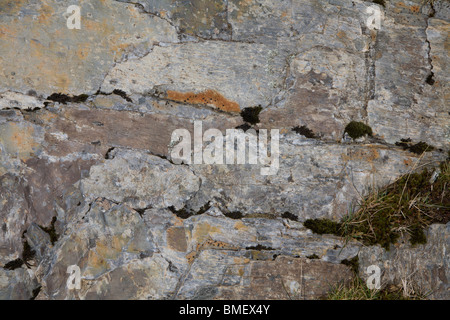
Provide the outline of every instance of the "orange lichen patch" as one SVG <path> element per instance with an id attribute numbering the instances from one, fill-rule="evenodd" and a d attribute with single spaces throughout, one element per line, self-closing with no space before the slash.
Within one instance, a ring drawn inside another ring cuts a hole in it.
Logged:
<path id="1" fill-rule="evenodd" d="M 400 2 L 396 5 L 399 7 L 403 8 L 408 9 L 412 12 L 414 13 L 418 13 L 420 10 L 420 6 L 415 6 L 417 5 L 410 6 L 402 2 Z"/>
<path id="2" fill-rule="evenodd" d="M 30 125 L 21 125 L 14 123 L 8 123 L 0 127 L 0 142 L 4 147 L 9 154 L 18 156 L 22 160 L 24 161 L 30 158 L 35 152 L 39 145 L 35 140 L 34 135 L 35 134 L 34 127 Z"/>
<path id="3" fill-rule="evenodd" d="M 412 164 L 412 159 L 406 159 L 405 158 L 404 163 L 406 166 L 411 166 Z"/>
<path id="4" fill-rule="evenodd" d="M 347 36 L 345 32 L 341 30 L 337 33 L 337 37 L 341 39 L 343 39 L 347 38 Z"/>
<path id="5" fill-rule="evenodd" d="M 0 12 L 2 12 L 2 14 L 14 15 L 18 13 L 27 2 L 27 0 L 2 0 L 0 4 Z"/>
<path id="6" fill-rule="evenodd" d="M 369 149 L 365 149 L 349 150 L 348 154 L 342 154 L 342 159 L 345 161 L 358 160 L 367 161 L 371 163 L 380 157 L 378 150 L 375 149 L 375 147 L 369 147 Z"/>
<path id="7" fill-rule="evenodd" d="M 243 264 L 247 264 L 251 261 L 250 260 L 249 258 L 235 257 L 233 259 L 234 264 L 239 265 Z"/>
<path id="8" fill-rule="evenodd" d="M 48 23 L 50 19 L 54 16 L 54 10 L 51 6 L 44 4 L 41 10 L 41 12 L 38 18 L 39 23 L 44 24 Z"/>
<path id="9" fill-rule="evenodd" d="M 8 37 L 12 38 L 16 37 L 17 31 L 12 28 L 11 28 L 6 25 L 2 25 L 4 26 L 0 26 L 0 38 L 3 38 Z"/>
<path id="10" fill-rule="evenodd" d="M 221 110 L 228 112 L 240 112 L 239 104 L 235 102 L 229 100 L 224 97 L 219 93 L 213 90 L 207 90 L 203 92 L 199 93 L 189 92 L 184 93 L 175 91 L 167 90 L 167 99 L 179 102 L 182 102 L 192 104 L 200 104 L 213 106 Z"/>
<path id="11" fill-rule="evenodd" d="M 122 248 L 125 244 L 125 243 L 122 238 L 121 240 L 117 236 L 113 237 L 112 241 L 108 243 L 104 241 L 101 241 L 97 242 L 96 247 L 96 251 L 98 255 L 105 259 L 110 259 L 115 260 L 113 259 L 119 258 L 118 257 L 122 250 Z"/>
<path id="12" fill-rule="evenodd" d="M 202 250 L 209 249 L 213 249 L 234 250 L 239 250 L 239 248 L 226 242 L 214 240 L 210 238 L 201 243 L 198 243 L 195 250 L 192 251 L 186 255 L 186 258 L 189 264 L 192 264 L 201 252 Z"/>
<path id="13" fill-rule="evenodd" d="M 77 51 L 77 55 L 79 59 L 84 60 L 88 55 L 90 51 L 90 46 L 87 44 L 80 44 L 78 47 Z"/>
<path id="14" fill-rule="evenodd" d="M 409 8 L 412 12 L 417 13 L 420 11 L 420 7 L 418 6 L 410 6 L 410 8 Z"/>
<path id="15" fill-rule="evenodd" d="M 109 268 L 109 264 L 107 262 L 104 258 L 104 257 L 94 251 L 89 251 L 88 256 L 87 263 L 88 267 L 86 273 L 88 275 L 95 275 L 103 272 Z"/>
<path id="16" fill-rule="evenodd" d="M 244 231 L 248 229 L 248 227 L 241 221 L 237 221 L 234 226 L 234 227 L 236 230 L 240 230 Z"/>
<path id="17" fill-rule="evenodd" d="M 196 257 L 197 257 L 197 252 L 195 251 L 194 251 L 190 252 L 190 253 L 186 255 L 186 257 L 188 264 L 192 264 Z"/>
<path id="18" fill-rule="evenodd" d="M 198 243 L 202 242 L 207 238 L 212 235 L 218 232 L 220 232 L 219 228 L 212 226 L 208 223 L 204 222 L 196 226 L 194 233 L 194 238 Z"/>

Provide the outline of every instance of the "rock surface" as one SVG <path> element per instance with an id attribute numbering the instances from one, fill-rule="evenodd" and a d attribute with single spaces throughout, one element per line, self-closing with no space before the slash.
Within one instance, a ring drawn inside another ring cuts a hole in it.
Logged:
<path id="1" fill-rule="evenodd" d="M 401 243 L 387 251 L 377 246 L 367 247 L 329 235 L 316 235 L 302 225 L 307 218 L 326 218 L 337 220 L 346 215 L 371 190 L 384 185 L 422 165 L 433 166 L 446 159 L 450 146 L 448 36 L 450 16 L 448 1 L 385 0 L 385 6 L 362 0 L 236 0 L 78 1 L 81 11 L 81 29 L 66 28 L 68 1 L 5 1 L 0 2 L 0 225 L 0 299 L 314 299 L 326 297 L 331 285 L 352 280 L 352 269 L 340 262 L 359 256 L 359 276 L 367 279 L 366 268 L 376 264 L 383 270 L 382 284 L 414 285 L 431 292 L 430 299 L 450 299 L 449 225 L 431 225 L 427 232 L 428 244 L 415 246 Z M 262 164 L 175 164 L 171 152 L 174 129 L 185 129 L 194 137 L 194 123 L 201 120 L 203 132 L 217 128 L 224 136 L 227 129 L 246 128 L 241 111 L 260 106 L 254 129 L 279 129 L 279 166 L 274 175 L 261 175 Z M 372 127 L 373 135 L 352 140 L 343 130 L 350 121 L 360 121 Z M 414 144 L 423 141 L 436 148 L 419 156 L 394 144 L 408 137 Z M 80 267 L 81 289 L 69 289 L 67 269 L 74 265 Z M 367 25 L 368 7 L 380 13 L 381 27 L 374 29 Z M 297 133 L 292 129 L 304 126 L 312 131 L 314 138 Z"/>

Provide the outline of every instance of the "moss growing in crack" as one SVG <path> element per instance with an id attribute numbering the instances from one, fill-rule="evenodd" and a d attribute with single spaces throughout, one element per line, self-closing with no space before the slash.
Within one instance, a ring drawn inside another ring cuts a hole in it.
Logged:
<path id="1" fill-rule="evenodd" d="M 248 107 L 243 109 L 240 114 L 244 121 L 253 125 L 258 123 L 260 122 L 259 118 L 259 114 L 262 110 L 262 108 L 259 104 L 259 106 L 253 107 Z"/>
<path id="2" fill-rule="evenodd" d="M 289 212 L 285 212 L 282 214 L 282 218 L 287 219 L 294 221 L 298 221 L 298 217 L 295 215 Z"/>
<path id="3" fill-rule="evenodd" d="M 406 138 L 408 139 L 402 139 L 394 144 L 401 147 L 405 150 L 409 150 L 409 151 L 417 154 L 421 154 L 425 152 L 429 152 L 435 149 L 434 147 L 422 141 L 416 144 L 412 144 L 410 138 Z"/>
<path id="4" fill-rule="evenodd" d="M 37 288 L 33 289 L 32 294 L 32 298 L 31 296 L 30 300 L 35 300 L 36 296 L 37 297 L 41 290 L 42 286 L 38 286 Z"/>
<path id="5" fill-rule="evenodd" d="M 10 270 L 14 270 L 21 267 L 24 263 L 27 267 L 30 267 L 29 261 L 33 259 L 35 255 L 35 251 L 32 250 L 28 242 L 25 240 L 23 243 L 23 249 L 21 258 L 16 259 L 7 263 L 2 267 L 5 269 Z M 26 238 L 24 237 L 26 230 L 22 235 L 22 239 Z"/>
<path id="6" fill-rule="evenodd" d="M 245 132 L 250 129 L 251 129 L 251 127 L 248 123 L 244 123 L 244 124 L 237 126 L 236 129 L 239 129 L 244 131 Z"/>
<path id="7" fill-rule="evenodd" d="M 356 139 L 362 137 L 366 135 L 372 136 L 373 133 L 371 127 L 361 122 L 353 121 L 352 121 L 345 127 L 344 132 L 348 134 L 351 138 Z"/>
<path id="8" fill-rule="evenodd" d="M 429 152 L 435 149 L 434 148 L 434 147 L 422 141 L 410 147 L 409 146 L 409 150 L 414 153 L 419 154 L 421 154 L 425 152 Z"/>
<path id="9" fill-rule="evenodd" d="M 7 262 L 3 267 L 5 269 L 10 270 L 14 270 L 21 267 L 24 263 L 22 259 L 20 258 L 19 258 L 12 261 Z"/>
<path id="10" fill-rule="evenodd" d="M 185 208 L 178 210 L 175 209 L 174 206 L 170 206 L 168 209 L 173 213 L 179 217 L 183 219 L 186 219 L 192 216 L 196 215 L 200 215 L 204 213 L 210 209 L 210 202 L 208 202 L 200 208 L 197 212 L 188 210 Z"/>
<path id="11" fill-rule="evenodd" d="M 29 261 L 33 259 L 35 255 L 35 251 L 31 249 L 31 248 L 28 242 L 26 240 L 23 245 L 23 250 L 22 257 L 24 264 L 28 267 L 30 267 Z"/>
<path id="12" fill-rule="evenodd" d="M 380 5 L 384 7 L 386 6 L 385 1 L 383 0 L 372 0 L 372 2 Z"/>
<path id="13" fill-rule="evenodd" d="M 57 220 L 57 218 L 55 215 L 52 219 L 52 220 L 49 227 L 38 226 L 42 229 L 42 230 L 48 234 L 49 234 L 52 245 L 54 245 L 57 241 L 59 237 L 60 236 L 56 233 L 55 224 Z"/>
<path id="14" fill-rule="evenodd" d="M 374 245 L 378 244 L 388 250 L 391 244 L 395 244 L 402 234 L 409 235 L 409 240 L 413 245 L 426 243 L 426 237 L 424 229 L 432 223 L 441 223 L 445 224 L 450 221 L 450 195 L 448 186 L 450 185 L 450 159 L 440 164 L 439 171 L 424 169 L 419 172 L 411 172 L 401 177 L 389 185 L 371 193 L 358 205 L 358 211 L 350 213 L 338 222 L 325 219 L 306 220 L 304 226 L 319 234 L 331 234 L 357 240 L 367 245 Z"/>
<path id="15" fill-rule="evenodd" d="M 185 208 L 181 208 L 180 210 L 176 210 L 174 206 L 170 206 L 168 209 L 177 216 L 182 219 L 186 219 L 192 216 L 193 214 L 193 213 L 186 210 Z"/>
<path id="16" fill-rule="evenodd" d="M 238 211 L 233 211 L 235 212 L 224 212 L 224 215 L 229 218 L 234 219 L 241 219 L 243 218 L 243 214 L 242 213 Z"/>
<path id="17" fill-rule="evenodd" d="M 83 94 L 76 96 L 70 96 L 65 94 L 59 93 L 54 93 L 46 98 L 48 100 L 64 104 L 71 103 L 81 103 L 86 101 L 89 97 L 87 94 Z"/>
<path id="18" fill-rule="evenodd" d="M 410 233 L 410 241 L 412 245 L 421 244 L 426 244 L 427 240 L 425 233 L 422 227 L 418 225 L 416 225 L 412 227 Z"/>
<path id="19" fill-rule="evenodd" d="M 121 97 L 128 102 L 133 102 L 131 98 L 129 98 L 127 94 L 122 90 L 118 89 L 114 89 L 112 93 Z"/>
<path id="20" fill-rule="evenodd" d="M 210 209 L 211 207 L 210 202 L 208 202 L 199 209 L 196 214 L 199 215 L 204 213 Z"/>
<path id="21" fill-rule="evenodd" d="M 246 247 L 246 250 L 250 250 L 265 251 L 274 251 L 275 249 L 271 247 L 264 246 L 264 245 L 259 244 L 255 246 L 252 246 Z"/>
<path id="22" fill-rule="evenodd" d="M 349 267 L 356 276 L 358 276 L 359 272 L 359 258 L 357 254 L 356 256 L 350 259 L 345 259 L 341 261 L 341 264 L 343 264 Z"/>
<path id="23" fill-rule="evenodd" d="M 396 142 L 395 145 L 398 146 L 402 147 L 405 150 L 409 148 L 411 144 L 411 140 L 410 138 L 404 139 L 406 138 L 402 138 L 401 140 Z"/>
<path id="24" fill-rule="evenodd" d="M 308 219 L 303 223 L 305 227 L 313 231 L 314 233 L 319 234 L 330 234 L 340 236 L 342 235 L 341 230 L 341 224 L 338 222 L 333 221 L 328 219 Z"/>
<path id="25" fill-rule="evenodd" d="M 298 134 L 305 136 L 307 138 L 317 138 L 313 131 L 308 128 L 305 126 L 300 126 L 302 127 L 297 126 L 292 129 L 292 130 Z"/>
<path id="26" fill-rule="evenodd" d="M 427 76 L 426 81 L 426 83 L 430 85 L 434 85 L 435 82 L 434 77 L 434 73 L 432 72 Z"/>

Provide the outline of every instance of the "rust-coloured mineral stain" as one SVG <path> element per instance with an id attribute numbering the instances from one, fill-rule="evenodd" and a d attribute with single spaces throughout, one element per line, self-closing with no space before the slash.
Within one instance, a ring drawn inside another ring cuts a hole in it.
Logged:
<path id="1" fill-rule="evenodd" d="M 216 91 L 212 90 L 207 90 L 201 93 L 187 92 L 184 93 L 175 91 L 167 90 L 167 99 L 179 102 L 182 102 L 191 104 L 195 104 L 212 105 L 221 110 L 228 112 L 240 112 L 239 104 L 235 102 L 229 100 Z"/>

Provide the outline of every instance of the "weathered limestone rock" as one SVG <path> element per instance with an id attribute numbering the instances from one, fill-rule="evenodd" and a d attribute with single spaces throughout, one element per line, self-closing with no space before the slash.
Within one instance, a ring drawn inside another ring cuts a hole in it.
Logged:
<path id="1" fill-rule="evenodd" d="M 166 160 L 155 156 L 129 151 L 119 151 L 112 155 L 113 160 L 106 160 L 105 164 L 91 167 L 89 178 L 82 180 L 81 185 L 81 189 L 88 201 L 101 197 L 120 203 L 125 203 L 136 209 L 141 209 L 149 207 L 162 208 L 173 207 L 178 210 L 182 208 L 186 202 L 197 192 L 200 185 L 200 180 L 187 167 L 173 165 Z"/>
<path id="2" fill-rule="evenodd" d="M 71 265 L 78 265 L 82 271 L 83 278 L 86 282 L 88 288 L 92 286 L 92 283 L 119 267 L 127 265 L 133 261 L 152 256 L 155 251 L 151 235 L 143 223 L 139 213 L 124 205 L 116 205 L 107 201 L 98 201 L 88 206 L 88 210 L 81 219 L 68 226 L 58 243 L 52 250 L 50 257 L 40 264 L 37 270 L 38 277 L 43 285 L 41 294 L 49 298 L 61 299 L 72 292 L 66 286 L 67 279 L 66 274 L 67 267 Z"/>
<path id="3" fill-rule="evenodd" d="M 271 56 L 271 47 L 263 45 L 243 43 L 206 41 L 197 43 L 192 42 L 161 47 L 155 47 L 151 53 L 139 60 L 132 60 L 119 64 L 111 70 L 105 79 L 101 89 L 105 92 L 112 92 L 114 88 L 130 93 L 150 93 L 156 89 L 162 98 L 182 102 L 194 104 L 211 105 L 222 111 L 238 112 L 244 108 L 257 105 L 267 106 L 283 84 L 283 71 L 285 67 L 285 58 L 281 55 Z"/>
<path id="4" fill-rule="evenodd" d="M 67 28 L 67 8 L 73 3 L 58 1 L 16 1 L 6 0 L 0 6 L 2 14 L 0 18 L 0 55 L 1 81 L 0 92 L 11 90 L 16 92 L 27 93 L 32 90 L 40 96 L 46 97 L 56 92 L 78 95 L 95 93 L 99 88 L 104 76 L 114 63 L 132 51 L 141 55 L 149 52 L 154 44 L 178 42 L 178 37 L 174 27 L 167 21 L 161 18 L 140 13 L 134 5 L 129 5 L 110 0 L 97 2 L 79 1 L 82 17 L 80 30 Z"/>
<path id="5" fill-rule="evenodd" d="M 40 108 L 44 105 L 42 99 L 32 96 L 9 91 L 4 93 L 0 94 L 0 110 L 5 109 L 16 108 L 24 110 L 32 110 Z"/>
<path id="6" fill-rule="evenodd" d="M 450 117 L 448 103 L 445 92 L 448 91 L 448 66 L 441 62 L 448 59 L 448 50 L 443 47 L 447 38 L 449 27 L 448 16 L 447 21 L 439 19 L 431 18 L 419 11 L 420 4 L 406 6 L 401 2 L 394 2 L 386 11 L 386 17 L 374 43 L 374 88 L 373 97 L 368 106 L 368 113 L 369 125 L 388 142 L 393 143 L 402 139 L 410 138 L 414 141 L 424 141 L 434 146 L 448 148 L 450 141 Z"/>
<path id="7" fill-rule="evenodd" d="M 427 155 L 421 160 L 415 154 L 377 144 L 343 144 L 323 143 L 313 139 L 307 139 L 294 133 L 288 133 L 280 139 L 280 162 L 278 171 L 275 175 L 261 176 L 260 171 L 261 165 L 192 165 L 195 174 L 202 178 L 202 186 L 189 205 L 197 209 L 209 201 L 221 203 L 223 209 L 231 212 L 238 211 L 244 214 L 272 214 L 278 216 L 287 211 L 293 213 L 302 221 L 311 218 L 321 218 L 325 217 L 336 219 L 346 214 L 353 204 L 360 199 L 360 195 L 367 193 L 368 189 L 385 185 L 394 180 L 400 175 L 408 172 L 413 167 L 431 160 L 441 161 L 446 157 L 441 154 Z M 315 197 L 318 192 L 322 197 Z"/>
<path id="8" fill-rule="evenodd" d="M 117 0 L 121 2 L 139 4 L 146 11 L 168 20 L 174 24 L 181 33 L 191 36 L 197 36 L 202 38 L 215 39 L 220 39 L 229 40 L 231 37 L 231 27 L 227 20 L 227 1 L 221 0 L 198 0 L 188 1 L 140 0 L 136 1 L 124 0 Z"/>
<path id="9" fill-rule="evenodd" d="M 11 271 L 0 269 L 0 300 L 30 300 L 33 296 L 33 292 L 38 286 L 34 277 L 35 276 L 29 274 L 28 270 L 18 269 Z"/>
<path id="10" fill-rule="evenodd" d="M 387 251 L 378 246 L 372 247 L 364 247 L 359 254 L 360 262 L 360 273 L 362 277 L 368 277 L 363 273 L 369 265 L 377 265 L 382 270 L 381 285 L 392 284 L 402 285 L 408 290 L 420 290 L 424 293 L 428 293 L 430 299 L 449 299 L 450 283 L 449 284 L 450 275 L 450 257 L 448 253 L 450 246 L 450 222 L 445 225 L 441 224 L 436 224 L 429 227 L 427 233 L 427 244 L 413 247 L 407 242 Z"/>
<path id="11" fill-rule="evenodd" d="M 449 299 L 449 225 L 432 225 L 427 232 L 428 244 L 413 247 L 403 242 L 387 251 L 377 246 L 368 247 L 333 236 L 314 234 L 301 224 L 308 218 L 327 218 L 337 220 L 348 213 L 369 191 L 386 184 L 422 165 L 434 166 L 445 159 L 450 148 L 450 110 L 448 106 L 448 36 L 450 8 L 447 1 L 385 0 L 385 6 L 361 0 L 195 0 L 77 1 L 81 9 L 81 30 L 66 28 L 68 1 L 29 0 L 0 2 L 0 299 L 315 299 L 325 297 L 331 285 L 350 280 L 353 272 L 341 261 L 359 256 L 359 275 L 365 279 L 367 266 L 375 264 L 383 270 L 383 284 L 415 286 L 432 291 L 431 299 Z M 261 164 L 179 165 L 173 164 L 169 147 L 174 129 L 187 129 L 193 137 L 193 121 L 202 121 L 203 132 L 214 127 L 225 135 L 227 129 L 246 128 L 242 110 L 256 105 L 262 107 L 253 129 L 280 129 L 280 166 L 274 175 L 261 175 Z M 360 121 L 370 126 L 374 135 L 352 140 L 343 130 L 350 121 Z M 409 138 L 415 143 L 423 141 L 436 148 L 419 156 L 394 145 L 398 140 Z M 81 289 L 69 289 L 67 267 L 75 265 L 81 269 Z M 377 30 L 367 27 L 368 7 L 380 13 L 381 23 Z M 35 252 L 27 263 L 6 269 L 7 264 L 31 252 Z M 315 134 L 311 139 L 292 130 L 303 125 Z"/>
<path id="12" fill-rule="evenodd" d="M 26 217 L 29 212 L 26 195 L 27 190 L 21 182 L 19 177 L 8 174 L 3 174 L 0 179 L 0 186 L 1 190 L 0 197 L 0 216 L 1 222 L 0 245 L 0 263 L 2 266 L 8 262 L 19 258 L 23 250 L 22 235 L 26 228 Z"/>

